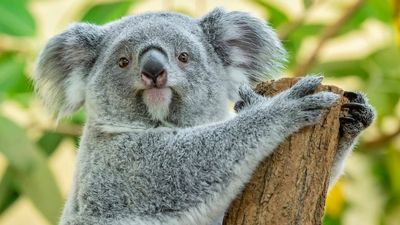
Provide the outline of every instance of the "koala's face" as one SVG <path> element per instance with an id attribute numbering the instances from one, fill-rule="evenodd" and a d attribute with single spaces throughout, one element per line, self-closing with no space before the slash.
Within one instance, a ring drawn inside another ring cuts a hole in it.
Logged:
<path id="1" fill-rule="evenodd" d="M 216 121 L 226 114 L 227 90 L 223 73 L 223 67 L 217 55 L 210 50 L 200 27 L 193 19 L 175 14 L 148 14 L 134 17 L 129 17 L 110 26 L 108 31 L 111 35 L 105 37 L 103 41 L 105 46 L 89 79 L 87 93 L 87 100 L 97 112 L 107 110 L 108 115 L 118 113 L 118 117 L 130 115 L 135 116 L 131 112 L 146 114 L 154 120 L 167 120 L 175 124 L 183 122 L 175 116 L 181 114 L 183 110 L 191 114 L 189 118 L 200 117 L 206 117 Z"/>
<path id="2" fill-rule="evenodd" d="M 264 23 L 244 13 L 236 12 L 226 13 L 218 8 L 200 20 L 173 13 L 152 13 L 130 17 L 102 26 L 83 24 L 76 24 L 63 33 L 50 40 L 39 59 L 36 81 L 39 93 L 56 112 L 62 115 L 72 112 L 85 103 L 89 116 L 98 121 L 129 123 L 136 120 L 166 122 L 178 126 L 188 126 L 221 120 L 226 117 L 228 99 L 235 99 L 238 86 L 245 83 L 256 81 L 274 71 L 280 65 L 277 61 L 282 60 L 284 53 L 276 36 Z"/>

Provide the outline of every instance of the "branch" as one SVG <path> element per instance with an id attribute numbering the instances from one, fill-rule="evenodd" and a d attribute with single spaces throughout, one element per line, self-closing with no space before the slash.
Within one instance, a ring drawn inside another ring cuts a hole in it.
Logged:
<path id="1" fill-rule="evenodd" d="M 288 137 L 275 151 L 275 152 L 261 163 L 253 174 L 251 179 L 246 185 L 242 193 L 232 203 L 224 219 L 224 225 L 268 225 L 272 224 L 287 225 L 299 224 L 308 225 L 320 225 L 324 210 L 325 199 L 329 182 L 330 173 L 336 153 L 339 137 L 339 120 L 341 105 L 347 101 L 342 97 L 329 111 L 319 123 L 313 126 L 306 127 Z M 297 82 L 298 78 L 284 78 L 276 81 L 264 82 L 257 85 L 256 90 L 259 94 L 270 96 L 287 89 Z M 319 86 L 317 91 L 330 91 L 342 95 L 343 91 L 335 86 Z"/>
<path id="2" fill-rule="evenodd" d="M 355 4 L 350 7 L 336 22 L 329 26 L 325 28 L 325 29 L 316 47 L 312 53 L 307 61 L 301 64 L 295 68 L 293 73 L 295 77 L 300 76 L 301 76 L 307 73 L 314 65 L 317 61 L 317 58 L 321 50 L 328 40 L 335 36 L 339 31 L 341 28 L 361 6 L 364 2 L 364 0 L 357 0 Z"/>
<path id="3" fill-rule="evenodd" d="M 32 41 L 28 40 L 30 39 L 24 38 L 14 39 L 14 38 L 7 36 L 1 36 L 0 39 L 0 53 L 3 52 L 13 52 L 27 54 L 31 53 L 33 48 Z"/>
<path id="4" fill-rule="evenodd" d="M 82 127 L 79 125 L 71 124 L 67 124 L 69 125 L 64 125 L 58 126 L 55 128 L 44 128 L 45 131 L 54 133 L 67 136 L 80 136 L 82 133 Z"/>

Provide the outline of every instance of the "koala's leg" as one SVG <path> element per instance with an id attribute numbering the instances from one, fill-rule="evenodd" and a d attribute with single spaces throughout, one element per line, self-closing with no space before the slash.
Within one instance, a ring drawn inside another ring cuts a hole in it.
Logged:
<path id="1" fill-rule="evenodd" d="M 318 122 L 324 109 L 329 107 L 337 100 L 337 95 L 327 92 L 322 92 L 310 95 L 319 84 L 322 78 L 314 77 L 309 77 L 303 79 L 290 89 L 269 99 L 256 94 L 249 88 L 241 88 L 240 94 L 244 102 L 241 113 L 233 119 L 209 125 L 182 129 L 151 129 L 141 132 L 126 133 L 117 137 L 118 143 L 114 144 L 134 151 L 138 162 L 133 164 L 133 159 L 118 159 L 119 163 L 124 160 L 135 166 L 134 171 L 137 175 L 128 174 L 126 175 L 135 196 L 135 205 L 130 208 L 134 211 L 143 214 L 173 215 L 179 212 L 179 216 L 165 220 L 165 224 L 209 224 L 218 219 L 225 211 L 231 202 L 249 179 L 252 172 L 261 160 L 270 154 L 286 137 L 303 127 Z M 177 217 L 181 221 L 176 223 Z"/>
<path id="2" fill-rule="evenodd" d="M 330 182 L 329 186 L 332 187 L 337 179 L 343 172 L 344 168 L 345 160 L 352 150 L 357 141 L 359 134 L 372 123 L 375 117 L 375 113 L 373 107 L 368 103 L 367 99 L 363 94 L 350 92 L 345 92 L 344 95 L 350 102 L 342 107 L 345 111 L 340 119 L 340 136 L 338 148 L 335 158 L 334 164 L 331 173 Z"/>

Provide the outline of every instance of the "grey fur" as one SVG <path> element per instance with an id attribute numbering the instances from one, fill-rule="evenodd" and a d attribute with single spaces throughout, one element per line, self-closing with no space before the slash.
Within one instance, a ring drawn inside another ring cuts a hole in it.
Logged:
<path id="1" fill-rule="evenodd" d="M 226 13 L 223 9 L 216 9 L 204 17 L 200 23 L 206 35 L 207 39 L 213 46 L 216 53 L 220 56 L 225 67 L 231 67 L 237 69 L 242 69 L 245 73 L 246 77 L 254 84 L 264 80 L 276 77 L 282 68 L 282 62 L 286 60 L 286 54 L 279 40 L 273 30 L 264 22 L 256 18 L 250 16 L 248 13 L 235 11 Z M 242 58 L 235 57 L 235 49 L 240 49 Z M 232 83 L 233 88 L 241 84 L 239 83 Z"/>
<path id="2" fill-rule="evenodd" d="M 361 93 L 345 92 L 343 96 L 348 97 L 349 103 L 343 106 L 345 112 L 340 119 L 340 135 L 339 144 L 335 159 L 334 164 L 332 168 L 330 180 L 330 186 L 332 186 L 340 176 L 343 173 L 345 161 L 348 155 L 350 155 L 360 133 L 370 125 L 374 120 L 376 116 L 376 113 L 373 107 L 368 103 L 368 99 L 365 95 Z"/>
<path id="3" fill-rule="evenodd" d="M 68 80 L 69 78 L 85 81 L 98 56 L 100 48 L 98 47 L 101 41 L 102 29 L 96 26 L 88 24 L 73 24 L 63 33 L 51 39 L 41 53 L 40 61 L 38 61 L 37 72 L 38 76 L 35 78 L 37 91 L 40 96 L 45 99 L 46 106 L 52 111 L 58 114 L 62 115 L 71 113 L 83 105 L 84 101 L 83 96 L 74 103 L 67 102 L 66 87 L 69 85 Z"/>
<path id="4" fill-rule="evenodd" d="M 325 92 L 309 95 L 323 78 L 311 76 L 301 80 L 292 88 L 272 98 L 262 97 L 254 93 L 248 85 L 252 81 L 257 81 L 263 75 L 271 75 L 279 68 L 284 52 L 274 32 L 262 22 L 245 13 L 237 12 L 226 13 L 219 8 L 199 20 L 174 13 L 151 13 L 128 17 L 102 26 L 83 24 L 74 25 L 50 40 L 40 55 L 35 79 L 37 91 L 51 109 L 61 116 L 72 112 L 84 104 L 87 112 L 87 120 L 78 153 L 73 186 L 61 218 L 60 225 L 134 225 L 166 224 L 203 225 L 217 223 L 233 199 L 240 191 L 259 162 L 271 153 L 282 140 L 302 127 L 316 123 L 325 109 L 333 104 L 338 97 L 334 94 Z M 168 87 L 172 90 L 172 97 L 165 114 L 154 114 L 151 107 L 144 100 L 144 91 L 141 87 L 138 62 L 141 54 L 150 47 L 161 49 L 167 54 Z M 239 97 L 244 101 L 237 116 L 229 119 L 227 104 L 229 100 Z M 189 52 L 189 62 L 183 65 L 176 58 L 181 51 Z M 132 63 L 126 68 L 117 67 L 119 57 L 128 57 Z M 242 64 L 232 53 L 244 56 Z"/>

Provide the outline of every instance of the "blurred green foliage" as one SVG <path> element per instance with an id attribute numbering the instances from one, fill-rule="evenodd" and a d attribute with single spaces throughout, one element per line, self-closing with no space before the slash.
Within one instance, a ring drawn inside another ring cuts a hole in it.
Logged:
<path id="1" fill-rule="evenodd" d="M 396 42 L 394 25 L 399 18 L 395 18 L 397 1 L 375 0 L 355 1 L 344 6 L 338 1 L 334 6 L 344 16 L 331 23 L 307 22 L 306 15 L 321 1 L 304 0 L 304 16 L 299 18 L 292 18 L 287 10 L 267 0 L 251 0 L 251 2 L 265 11 L 269 23 L 277 31 L 289 54 L 287 72 L 298 76 L 307 73 L 321 73 L 328 77 L 339 81 L 351 77 L 356 77 L 361 83 L 361 91 L 367 93 L 371 102 L 377 109 L 378 118 L 374 126 L 377 132 L 376 139 L 363 138 L 357 150 L 371 161 L 370 173 L 380 186 L 385 196 L 384 211 L 378 224 L 390 225 L 389 221 L 400 208 L 400 150 L 395 141 L 400 131 L 396 131 L 392 134 L 384 131 L 383 124 L 388 117 L 399 119 L 394 109 L 399 102 L 400 90 L 400 53 Z M 72 138 L 78 143 L 78 132 L 66 132 L 62 129 L 54 130 L 43 128 L 39 138 L 31 138 L 22 126 L 0 113 L 0 153 L 7 159 L 8 165 L 0 181 L 0 213 L 4 212 L 21 195 L 27 196 L 51 224 L 56 224 L 63 202 L 56 180 L 49 167 L 48 160 L 65 138 Z M 21 52 L 17 49 L 0 45 L 0 106 L 5 102 L 13 102 L 28 110 L 31 106 L 34 98 L 32 85 L 29 78 L 32 72 L 28 65 L 33 63 L 31 55 L 37 55 L 37 52 Z M 332 61 L 321 61 L 318 56 L 321 50 L 330 40 L 347 36 L 352 32 L 360 30 L 369 21 L 376 21 L 393 32 L 393 39 L 381 45 L 368 55 L 359 58 L 343 59 Z M 34 40 L 38 25 L 28 8 L 29 0 L 0 0 L 0 39 L 4 37 L 17 43 L 23 39 Z M 98 24 L 103 24 L 127 14 L 138 1 L 130 0 L 128 1 L 114 1 L 89 4 L 76 20 L 85 21 Z M 335 214 L 328 210 L 324 221 L 325 225 L 333 225 L 342 224 L 344 215 L 351 202 L 344 199 L 337 203 Z M 310 58 L 298 57 L 299 53 L 308 38 L 316 38 L 320 46 L 310 52 Z M 84 120 L 84 114 L 81 110 L 71 118 L 62 122 L 59 127 L 80 127 Z M 334 194 L 335 198 L 344 198 L 338 194 Z M 303 74 L 295 74 L 300 70 Z M 400 216 L 396 217 L 400 222 Z"/>
<path id="2" fill-rule="evenodd" d="M 98 24 L 103 24 L 119 18 L 127 13 L 129 9 L 136 1 L 130 0 L 128 1 L 121 1 L 108 3 L 98 4 L 89 9 L 86 13 L 81 20 L 87 22 Z"/>
<path id="3" fill-rule="evenodd" d="M 16 36 L 31 36 L 35 34 L 35 30 L 36 28 L 34 20 L 31 14 L 27 8 L 27 0 L 2 0 L 0 6 L 0 32 Z"/>

